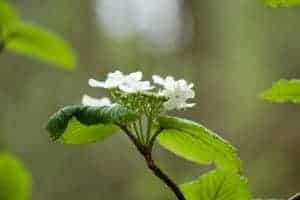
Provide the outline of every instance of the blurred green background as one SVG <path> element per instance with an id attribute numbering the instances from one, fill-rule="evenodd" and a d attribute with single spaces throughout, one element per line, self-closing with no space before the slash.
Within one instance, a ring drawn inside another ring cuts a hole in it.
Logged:
<path id="1" fill-rule="evenodd" d="M 127 72 L 142 70 L 148 79 L 153 74 L 172 75 L 178 78 L 182 77 L 195 83 L 197 92 L 197 107 L 178 114 L 199 122 L 217 132 L 238 147 L 240 157 L 244 161 L 245 171 L 255 196 L 263 198 L 285 198 L 299 191 L 300 145 L 300 107 L 296 105 L 276 105 L 265 102 L 257 98 L 257 94 L 270 86 L 272 82 L 282 78 L 300 78 L 299 57 L 300 46 L 299 9 L 272 9 L 265 7 L 260 0 L 230 0 L 223 2 L 216 0 L 201 1 L 197 0 L 84 0 L 12 0 L 11 3 L 17 8 L 24 19 L 40 24 L 59 33 L 71 43 L 77 54 L 79 62 L 77 70 L 72 73 L 59 70 L 41 62 L 8 53 L 0 54 L 0 135 L 1 147 L 14 153 L 23 160 L 33 176 L 33 200 L 81 200 L 112 199 L 135 200 L 158 200 L 173 199 L 173 194 L 155 177 L 146 168 L 142 159 L 124 135 L 120 134 L 107 139 L 104 143 L 81 146 L 67 146 L 49 143 L 44 126 L 47 119 L 54 111 L 66 105 L 80 103 L 82 95 L 86 93 L 100 97 L 105 95 L 104 91 L 88 88 L 87 81 L 90 77 L 103 79 L 106 73 L 116 70 Z M 200 175 L 207 167 L 200 167 L 176 157 L 157 146 L 155 156 L 161 166 L 179 183 L 190 181 Z"/>

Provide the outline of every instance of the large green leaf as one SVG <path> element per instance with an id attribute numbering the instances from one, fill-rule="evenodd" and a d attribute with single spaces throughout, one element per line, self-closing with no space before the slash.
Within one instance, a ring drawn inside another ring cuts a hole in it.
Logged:
<path id="1" fill-rule="evenodd" d="M 94 142 L 103 140 L 114 133 L 118 132 L 118 128 L 115 124 L 120 124 L 127 123 L 136 119 L 137 115 L 133 112 L 119 105 L 108 106 L 100 107 L 92 107 L 86 106 L 76 105 L 74 106 L 68 106 L 60 110 L 53 115 L 50 119 L 46 127 L 46 129 L 50 132 L 50 136 L 53 141 L 57 141 L 66 144 L 81 144 Z"/>
<path id="2" fill-rule="evenodd" d="M 31 196 L 31 178 L 30 174 L 25 168 L 21 162 L 13 156 L 7 153 L 0 153 L 0 199 L 3 200 L 29 200 Z"/>
<path id="3" fill-rule="evenodd" d="M 96 141 L 101 141 L 115 133 L 119 131 L 117 126 L 116 126 L 112 124 L 104 124 L 92 125 L 88 126 L 81 123 L 75 119 L 71 119 L 68 124 L 67 128 L 64 133 L 57 141 L 63 144 L 84 144 L 98 142 Z"/>
<path id="4" fill-rule="evenodd" d="M 5 42 L 5 48 L 10 51 L 17 53 L 26 55 L 53 64 L 58 67 L 68 70 L 75 69 L 76 59 L 72 49 L 61 37 L 54 33 L 42 28 L 32 24 L 19 22 L 10 28 L 7 38 Z"/>
<path id="5" fill-rule="evenodd" d="M 187 200 L 251 200 L 251 194 L 248 187 L 247 180 L 239 175 L 232 172 L 217 170 L 215 171 L 212 171 L 204 175 L 194 182 L 188 183 L 181 185 L 181 189 L 183 192 Z"/>
<path id="6" fill-rule="evenodd" d="M 188 160 L 193 161 L 197 163 L 204 164 L 208 164 L 215 163 L 218 168 L 222 169 L 226 169 L 238 172 L 241 171 L 241 162 L 236 153 L 236 149 L 232 146 L 225 140 L 213 132 L 201 125 L 191 121 L 183 119 L 172 117 L 168 117 L 164 116 L 159 118 L 160 126 L 164 129 L 161 133 L 157 138 L 158 142 L 164 147 L 174 153 Z"/>
<path id="7" fill-rule="evenodd" d="M 300 4 L 300 0 L 264 0 L 267 5 L 274 8 L 287 7 L 299 6 Z"/>
<path id="8" fill-rule="evenodd" d="M 16 12 L 6 1 L 2 0 L 0 0 L 0 32 L 2 31 L 6 31 L 5 29 L 9 27 L 7 26 L 13 25 L 17 20 L 17 16 Z"/>
<path id="9" fill-rule="evenodd" d="M 272 88 L 267 90 L 262 93 L 261 93 L 260 97 L 266 100 L 277 103 L 284 103 L 288 102 L 295 103 L 300 103 L 300 80 L 293 79 L 291 80 L 285 80 L 283 79 L 273 84 Z"/>

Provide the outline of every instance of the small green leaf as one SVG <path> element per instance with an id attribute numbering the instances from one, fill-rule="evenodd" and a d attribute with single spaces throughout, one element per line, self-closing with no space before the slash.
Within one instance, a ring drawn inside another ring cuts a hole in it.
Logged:
<path id="1" fill-rule="evenodd" d="M 75 68 L 76 60 L 75 56 L 71 47 L 61 38 L 56 34 L 32 24 L 19 22 L 10 28 L 7 38 L 5 42 L 5 48 L 10 51 L 17 53 L 26 55 L 55 65 L 58 67 L 68 70 L 72 70 Z"/>
<path id="2" fill-rule="evenodd" d="M 291 7 L 298 6 L 300 5 L 300 0 L 264 0 L 267 5 L 273 8 Z"/>
<path id="3" fill-rule="evenodd" d="M 7 153 L 0 153 L 0 199 L 3 200 L 29 200 L 31 196 L 31 176 L 29 172 L 28 172 L 20 161 L 13 156 Z"/>
<path id="4" fill-rule="evenodd" d="M 174 153 L 186 159 L 197 163 L 204 164 L 210 164 L 215 163 L 218 168 L 222 169 L 226 169 L 238 172 L 242 170 L 241 162 L 236 153 L 236 149 L 218 135 L 199 124 L 188 120 L 172 117 L 168 117 L 164 116 L 159 118 L 159 122 L 163 130 L 157 138 L 158 142 L 164 147 Z"/>
<path id="5" fill-rule="evenodd" d="M 197 180 L 192 182 L 181 185 L 181 189 L 183 192 L 187 200 L 251 200 L 251 194 L 248 187 L 247 180 L 239 175 L 232 172 L 223 171 L 219 170 L 215 170 L 208 173 L 202 176 Z"/>
<path id="6" fill-rule="evenodd" d="M 293 79 L 291 80 L 285 80 L 283 79 L 273 84 L 272 88 L 265 91 L 260 94 L 260 97 L 271 102 L 280 103 L 289 103 L 287 102 L 294 103 L 300 103 L 300 80 Z"/>
<path id="7" fill-rule="evenodd" d="M 10 6 L 6 1 L 2 0 L 0 0 L 0 32 L 3 31 L 9 27 L 9 26 L 15 24 L 17 20 L 17 16 L 16 12 L 13 7 Z"/>
<path id="8" fill-rule="evenodd" d="M 135 120 L 137 116 L 135 113 L 119 105 L 108 106 L 100 107 L 92 107 L 86 106 L 77 105 L 73 106 L 68 106 L 60 110 L 53 115 L 50 119 L 46 127 L 50 134 L 51 140 L 66 144 L 79 144 L 90 143 L 98 141 L 101 141 L 114 133 L 118 132 L 118 128 L 116 124 L 126 123 Z"/>

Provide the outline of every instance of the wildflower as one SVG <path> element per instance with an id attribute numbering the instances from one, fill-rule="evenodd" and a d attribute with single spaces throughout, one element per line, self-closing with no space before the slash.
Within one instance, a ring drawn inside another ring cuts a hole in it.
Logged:
<path id="1" fill-rule="evenodd" d="M 125 77 L 122 72 L 118 71 L 114 71 L 116 72 L 110 73 L 107 75 L 107 79 L 103 82 L 104 81 L 98 81 L 94 79 L 89 79 L 89 85 L 92 87 L 99 87 L 103 88 L 108 89 L 116 88 L 123 83 L 124 83 L 125 79 Z"/>
<path id="2" fill-rule="evenodd" d="M 142 72 L 138 72 L 130 73 L 129 75 L 125 75 L 121 72 L 120 71 L 116 71 L 116 72 L 108 74 L 107 78 L 104 82 L 102 81 L 98 81 L 94 79 L 90 79 L 88 84 L 92 87 L 99 87 L 109 89 L 118 88 L 122 91 L 128 93 L 134 93 L 139 92 L 146 91 L 150 90 L 154 88 L 150 83 L 149 81 L 141 81 L 142 79 Z"/>
<path id="3" fill-rule="evenodd" d="M 151 86 L 151 85 L 149 81 L 141 81 L 142 75 L 142 73 L 136 72 L 137 73 L 128 74 L 130 75 L 126 76 L 124 83 L 119 86 L 119 89 L 124 92 L 129 93 L 143 92 L 144 91 L 152 90 L 155 87 Z"/>
<path id="4" fill-rule="evenodd" d="M 159 96 L 165 97 L 165 99 L 162 107 L 167 110 L 180 109 L 189 108 L 194 106 L 196 104 L 186 102 L 190 99 L 195 97 L 195 93 L 193 89 L 194 85 L 192 83 L 188 84 L 185 80 L 174 80 L 174 78 L 168 75 L 165 79 L 157 75 L 154 75 L 153 78 L 154 83 L 160 85 L 164 88 L 158 91 Z M 154 88 L 149 81 L 142 81 L 143 74 L 140 71 L 131 73 L 127 75 L 119 71 L 112 72 L 114 73 L 109 73 L 105 81 L 98 81 L 94 79 L 89 79 L 89 85 L 93 87 L 99 87 L 107 89 L 117 89 L 119 92 L 127 94 L 133 94 L 148 91 L 154 89 Z M 110 105 L 111 103 L 107 98 L 103 99 L 96 99 L 85 95 L 83 98 L 83 104 L 86 105 L 97 106 Z M 121 102 L 125 105 L 137 106 L 142 101 L 142 96 L 138 96 L 138 99 L 130 95 L 120 100 L 115 95 L 114 100 L 116 100 L 120 103 Z M 144 101 L 145 105 L 149 103 Z"/>
<path id="5" fill-rule="evenodd" d="M 82 104 L 86 106 L 91 106 L 100 107 L 107 106 L 111 106 L 112 104 L 109 98 L 105 97 L 100 99 L 94 98 L 87 95 L 84 95 L 82 99 Z"/>
<path id="6" fill-rule="evenodd" d="M 181 109 L 193 107 L 196 104 L 192 103 L 187 103 L 187 100 L 195 97 L 195 93 L 193 89 L 191 89 L 195 86 L 191 83 L 189 85 L 185 80 L 181 79 L 182 80 L 175 81 L 173 77 L 169 76 L 164 79 L 157 75 L 152 76 L 154 83 L 163 86 L 163 90 L 160 91 L 159 94 L 169 99 L 164 103 L 164 105 L 165 109 L 170 110 L 177 109 Z"/>

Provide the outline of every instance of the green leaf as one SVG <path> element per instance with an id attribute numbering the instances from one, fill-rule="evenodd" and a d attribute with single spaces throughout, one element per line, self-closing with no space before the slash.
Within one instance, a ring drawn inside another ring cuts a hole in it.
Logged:
<path id="1" fill-rule="evenodd" d="M 75 69 L 76 59 L 71 47 L 59 36 L 56 34 L 47 30 L 32 24 L 19 22 L 14 26 L 10 28 L 7 38 L 5 42 L 5 48 L 10 51 L 21 54 L 47 62 L 56 66 L 63 69 L 70 70 Z"/>
<path id="2" fill-rule="evenodd" d="M 7 153 L 0 153 L 0 199 L 3 200 L 28 200 L 31 196 L 31 176 L 29 172 L 28 172 L 20 161 L 13 156 Z"/>
<path id="3" fill-rule="evenodd" d="M 293 79 L 291 80 L 285 80 L 283 79 L 273 84 L 272 88 L 265 91 L 260 94 L 260 97 L 271 102 L 280 103 L 288 103 L 286 102 L 295 103 L 300 103 L 300 80 Z"/>
<path id="4" fill-rule="evenodd" d="M 248 187 L 247 180 L 239 175 L 232 172 L 223 171 L 219 170 L 215 170 L 208 173 L 204 175 L 197 180 L 192 182 L 181 185 L 180 187 L 184 194 L 187 200 L 251 200 L 251 194 Z"/>
<path id="5" fill-rule="evenodd" d="M 13 7 L 10 6 L 6 1 L 2 0 L 0 0 L 0 32 L 3 31 L 11 25 L 13 25 L 17 20 L 17 16 L 16 12 Z"/>
<path id="6" fill-rule="evenodd" d="M 136 119 L 137 115 L 133 112 L 119 105 L 108 106 L 100 107 L 92 107 L 86 106 L 76 105 L 74 106 L 68 106 L 60 110 L 53 115 L 50 119 L 46 127 L 50 134 L 50 138 L 54 141 L 57 141 L 64 144 L 81 144 L 94 142 L 101 141 L 114 133 L 118 132 L 118 128 L 115 124 L 127 123 Z"/>
<path id="7" fill-rule="evenodd" d="M 164 147 L 170 151 L 188 160 L 201 164 L 210 164 L 215 163 L 218 168 L 222 169 L 226 169 L 238 172 L 242 170 L 241 162 L 236 153 L 236 149 L 232 146 L 225 140 L 213 132 L 201 125 L 191 121 L 183 119 L 172 117 L 164 116 L 159 118 L 159 122 L 163 130 L 157 138 L 158 142 Z"/>
<path id="8" fill-rule="evenodd" d="M 289 7 L 299 6 L 300 4 L 300 0 L 264 0 L 267 5 L 273 8 Z"/>
<path id="9" fill-rule="evenodd" d="M 83 144 L 92 143 L 103 140 L 115 133 L 118 132 L 118 127 L 112 124 L 105 124 L 92 125 L 88 126 L 81 123 L 75 119 L 71 119 L 68 124 L 67 128 L 64 132 L 64 134 L 60 137 L 58 141 L 63 144 Z"/>

